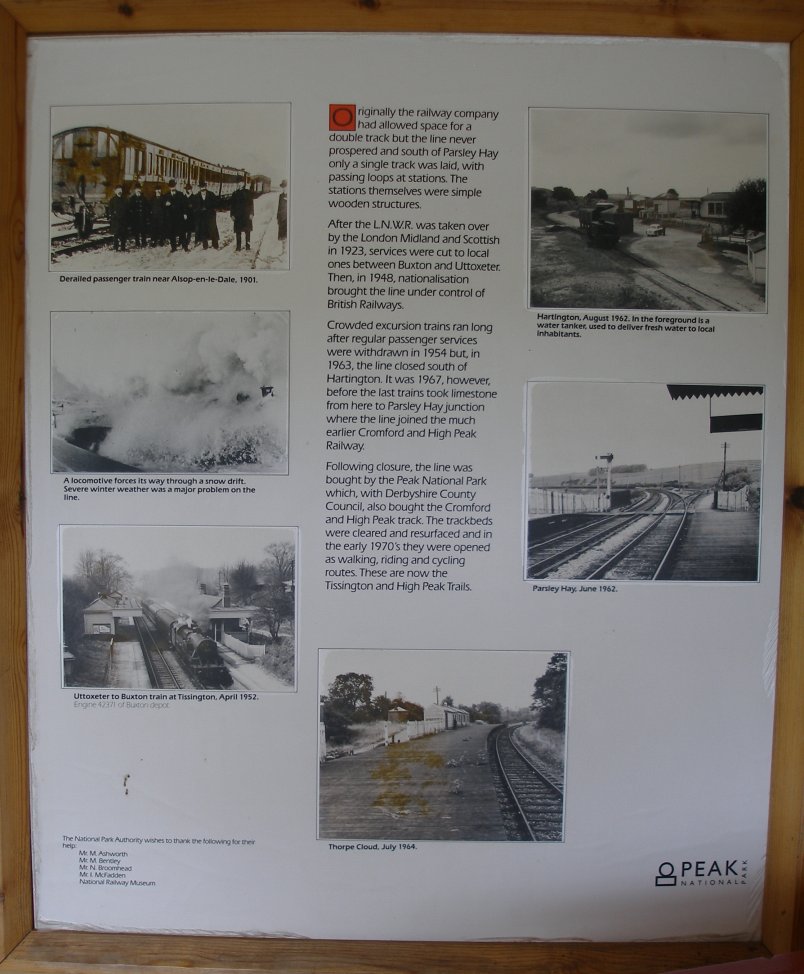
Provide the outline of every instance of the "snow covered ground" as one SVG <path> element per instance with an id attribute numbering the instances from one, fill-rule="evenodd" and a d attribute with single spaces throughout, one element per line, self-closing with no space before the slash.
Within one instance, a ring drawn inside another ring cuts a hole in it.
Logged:
<path id="1" fill-rule="evenodd" d="M 123 465 L 146 472 L 232 472 L 283 474 L 287 472 L 289 320 L 286 312 L 208 312 L 68 312 L 55 315 L 52 345 L 52 421 L 54 470 L 90 471 Z"/>
<path id="2" fill-rule="evenodd" d="M 225 648 L 219 644 L 219 652 L 230 672 L 233 680 L 233 689 L 255 692 L 293 692 L 295 688 L 267 671 L 256 661 L 244 660 L 232 651 Z"/>
<path id="3" fill-rule="evenodd" d="M 132 250 L 130 242 L 126 252 L 115 251 L 110 244 L 70 254 L 52 255 L 51 267 L 60 271 L 109 270 L 125 270 L 144 273 L 161 270 L 202 272 L 227 270 L 242 271 L 285 270 L 289 267 L 287 241 L 278 241 L 276 215 L 278 193 L 272 192 L 256 198 L 254 205 L 253 230 L 251 236 L 251 249 L 237 252 L 232 220 L 226 208 L 217 213 L 217 223 L 220 240 L 218 250 L 211 247 L 206 250 L 192 239 L 189 252 L 181 250 L 171 252 L 169 244 Z"/>

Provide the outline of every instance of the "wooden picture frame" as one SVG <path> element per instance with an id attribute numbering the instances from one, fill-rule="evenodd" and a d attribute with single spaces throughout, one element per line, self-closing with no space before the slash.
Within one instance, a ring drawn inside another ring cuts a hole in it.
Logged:
<path id="1" fill-rule="evenodd" d="M 541 0 L 431 0 L 296 0 L 0 0 L 0 478 L 0 585 L 4 606 L 0 654 L 0 949 L 1 972 L 173 971 L 181 967 L 207 971 L 417 971 L 575 971 L 649 974 L 804 949 L 804 887 L 802 809 L 804 774 L 804 678 L 801 647 L 804 635 L 804 222 L 804 5 L 800 0 Z M 386 943 L 48 932 L 33 930 L 26 715 L 25 491 L 23 481 L 24 240 L 26 44 L 28 36 L 103 33 L 288 31 L 435 32 L 626 36 L 786 43 L 790 46 L 791 96 L 790 278 L 786 486 L 775 732 L 762 942 L 623 943 Z"/>

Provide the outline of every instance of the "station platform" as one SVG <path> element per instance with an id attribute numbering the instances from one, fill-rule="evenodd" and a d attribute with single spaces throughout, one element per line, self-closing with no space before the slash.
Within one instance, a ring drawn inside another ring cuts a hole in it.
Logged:
<path id="1" fill-rule="evenodd" d="M 758 579 L 759 527 L 759 513 L 751 511 L 723 511 L 698 507 L 690 517 L 685 537 L 675 558 L 669 580 L 722 581 L 754 581 Z"/>
<path id="2" fill-rule="evenodd" d="M 105 685 L 111 688 L 126 689 L 152 689 L 151 683 L 144 660 L 142 649 L 137 641 L 114 641 L 110 653 L 108 679 Z"/>

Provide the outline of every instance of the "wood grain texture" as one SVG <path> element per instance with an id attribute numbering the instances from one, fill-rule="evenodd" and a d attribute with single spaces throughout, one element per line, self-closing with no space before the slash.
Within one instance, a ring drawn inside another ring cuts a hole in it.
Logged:
<path id="1" fill-rule="evenodd" d="M 225 972 L 281 972 L 287 974 L 485 974 L 659 974 L 670 971 L 767 955 L 759 945 L 725 943 L 609 944 L 489 943 L 451 943 L 278 940 L 232 940 L 224 938 L 167 937 L 154 935 L 119 935 L 34 932 L 0 967 L 1 974 L 91 974 L 124 962 L 126 974 L 143 971 L 177 974 L 191 968 L 195 974 L 218 974 Z"/>
<path id="2" fill-rule="evenodd" d="M 184 0 L 3 0 L 3 5 L 27 32 L 42 34 L 165 31 L 311 30 L 334 31 L 460 31 L 484 33 L 530 33 L 791 41 L 801 32 L 802 14 L 800 0 L 620 0 L 619 4 L 606 0 L 476 0 L 312 0 L 225 0 L 195 0 L 191 5 Z"/>
<path id="3" fill-rule="evenodd" d="M 786 507 L 784 525 L 774 747 L 763 927 L 765 942 L 774 951 L 804 948 L 804 833 L 802 829 L 804 799 L 804 652 L 804 512 L 789 501 L 793 491 L 804 484 L 804 222 L 800 219 L 804 209 L 804 41 L 800 39 L 791 46 L 791 137 L 790 262 L 786 466 L 785 471 Z"/>
<path id="4" fill-rule="evenodd" d="M 501 974 L 650 974 L 731 961 L 804 947 L 804 909 L 801 818 L 804 765 L 801 702 L 804 697 L 804 516 L 788 505 L 785 529 L 778 691 L 763 946 L 744 944 L 419 944 L 252 940 L 30 931 L 32 923 L 28 825 L 25 648 L 24 543 L 19 501 L 23 418 L 23 322 L 22 185 L 24 34 L 227 30 L 444 31 L 642 36 L 793 42 L 804 30 L 803 0 L 493 0 L 227 0 L 0 0 L 0 416 L 0 584 L 5 608 L 0 653 L 0 957 L 24 938 L 0 966 L 0 974 L 89 974 L 93 972 L 212 972 L 237 971 L 339 974 L 494 972 Z M 787 473 L 788 491 L 804 484 L 804 226 L 804 105 L 804 57 L 800 40 L 793 45 L 791 308 Z"/>
<path id="5" fill-rule="evenodd" d="M 0 138 L 0 356 L 0 586 L 4 607 L 0 641 L 0 828 L 0 889 L 3 898 L 0 913 L 0 946 L 5 954 L 29 931 L 32 921 L 30 851 L 28 816 L 28 749 L 26 707 L 25 600 L 25 554 L 22 507 L 24 276 L 24 169 L 20 149 L 24 144 L 24 36 L 9 15 L 0 10 L 0 115 L 2 127 Z"/>

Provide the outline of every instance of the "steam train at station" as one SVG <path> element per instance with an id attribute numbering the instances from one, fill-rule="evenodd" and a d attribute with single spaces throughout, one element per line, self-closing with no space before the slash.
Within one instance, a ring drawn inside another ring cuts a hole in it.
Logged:
<path id="1" fill-rule="evenodd" d="M 203 634 L 195 620 L 164 603 L 149 599 L 142 602 L 143 613 L 149 622 L 167 641 L 183 662 L 196 676 L 206 689 L 227 689 L 233 682 L 231 674 L 220 656 L 217 641 Z"/>
<path id="2" fill-rule="evenodd" d="M 242 180 L 254 197 L 270 191 L 271 181 L 269 177 L 218 163 L 211 163 L 181 151 L 114 128 L 99 126 L 88 126 L 65 130 L 54 135 L 52 141 L 52 209 L 55 214 L 74 214 L 81 204 L 91 207 L 95 219 L 106 217 L 106 205 L 119 184 L 127 197 L 135 184 L 141 185 L 145 198 L 152 198 L 157 186 L 164 192 L 172 179 L 181 190 L 190 183 L 195 189 L 201 181 L 225 203 Z"/>

